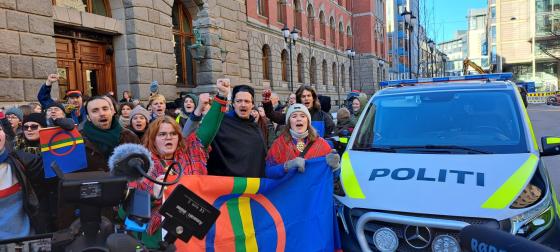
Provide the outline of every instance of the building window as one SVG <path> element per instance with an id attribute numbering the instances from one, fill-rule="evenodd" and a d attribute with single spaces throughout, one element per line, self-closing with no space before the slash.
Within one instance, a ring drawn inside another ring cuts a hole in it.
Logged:
<path id="1" fill-rule="evenodd" d="M 346 0 L 346 8 L 348 11 L 352 11 L 351 10 L 352 5 L 351 4 L 352 0 Z"/>
<path id="2" fill-rule="evenodd" d="M 352 44 L 352 35 L 351 31 L 350 26 L 347 26 L 346 32 L 347 36 L 347 47 L 353 47 Z"/>
<path id="3" fill-rule="evenodd" d="M 337 86 L 338 82 L 337 75 L 337 68 L 336 63 L 333 62 L 332 65 L 332 74 L 333 86 Z"/>
<path id="4" fill-rule="evenodd" d="M 76 10 L 95 14 L 103 16 L 111 17 L 110 8 L 108 0 L 80 0 L 72 1 L 56 0 L 52 0 L 53 5 L 61 6 L 71 8 Z"/>
<path id="5" fill-rule="evenodd" d="M 300 0 L 294 0 L 294 19 L 295 29 L 302 31 L 302 15 L 301 11 L 302 11 L 301 7 Z"/>
<path id="6" fill-rule="evenodd" d="M 284 49 L 281 54 L 281 62 L 282 80 L 284 81 L 288 81 L 288 59 L 288 54 L 287 50 Z"/>
<path id="7" fill-rule="evenodd" d="M 320 38 L 325 41 L 326 39 L 326 22 L 325 18 L 324 13 L 325 12 L 321 11 L 319 16 L 320 28 Z"/>
<path id="8" fill-rule="evenodd" d="M 344 28 L 342 22 L 340 22 L 339 25 L 339 49 L 340 47 L 343 51 L 344 49 L 344 37 L 345 39 L 344 32 Z"/>
<path id="9" fill-rule="evenodd" d="M 267 6 L 268 0 L 257 0 L 257 11 L 258 15 L 266 17 L 268 17 L 268 10 Z"/>
<path id="10" fill-rule="evenodd" d="M 298 54 L 297 59 L 297 63 L 298 81 L 299 83 L 303 83 L 304 81 L 304 62 L 302 54 Z"/>
<path id="11" fill-rule="evenodd" d="M 335 34 L 336 28 L 335 21 L 333 17 L 331 17 L 330 20 L 330 41 L 333 45 L 333 47 L 336 47 L 336 42 L 335 38 L 336 38 Z"/>
<path id="12" fill-rule="evenodd" d="M 278 0 L 277 3 L 277 21 L 280 23 L 284 24 L 285 22 L 285 3 L 284 5 L 283 0 Z"/>
<path id="13" fill-rule="evenodd" d="M 323 85 L 327 86 L 328 84 L 328 76 L 327 71 L 328 73 L 327 66 L 327 61 L 325 60 L 323 60 L 322 65 L 322 71 Z"/>
<path id="14" fill-rule="evenodd" d="M 317 75 L 316 71 L 317 71 L 316 61 L 315 57 L 313 57 L 311 58 L 310 67 L 310 83 L 312 84 L 316 84 L 317 82 Z"/>
<path id="15" fill-rule="evenodd" d="M 314 26 L 315 20 L 313 7 L 310 3 L 307 8 L 308 28 L 308 31 L 309 35 L 314 37 L 315 35 L 315 24 Z"/>
<path id="16" fill-rule="evenodd" d="M 188 11 L 180 1 L 175 1 L 172 11 L 172 18 L 175 52 L 177 76 L 177 85 L 192 87 L 196 87 L 195 68 L 195 63 L 188 46 L 193 45 L 194 37 L 192 27 L 192 20 Z"/>
<path id="17" fill-rule="evenodd" d="M 264 45 L 262 49 L 262 63 L 263 79 L 266 80 L 271 80 L 271 60 L 270 49 L 268 45 Z"/>
<path id="18" fill-rule="evenodd" d="M 352 67 L 349 67 L 349 77 L 348 75 L 349 79 L 349 81 L 352 85 L 353 81 L 353 74 L 352 69 L 353 71 Z"/>
<path id="19" fill-rule="evenodd" d="M 341 83 L 341 86 L 345 87 L 344 86 L 346 85 L 345 76 L 345 71 L 344 64 L 342 64 L 340 68 L 340 75 L 341 81 L 340 79 Z"/>

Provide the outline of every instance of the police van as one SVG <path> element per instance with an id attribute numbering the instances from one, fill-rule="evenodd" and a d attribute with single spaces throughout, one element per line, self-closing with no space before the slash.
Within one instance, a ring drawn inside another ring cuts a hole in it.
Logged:
<path id="1" fill-rule="evenodd" d="M 512 73 L 381 82 L 384 88 L 373 96 L 362 114 L 342 156 L 340 178 L 342 189 L 336 192 L 337 214 L 342 233 L 344 251 L 460 251 L 459 231 L 469 225 L 476 224 L 502 230 L 557 248 L 559 229 L 558 221 L 559 205 L 542 157 L 560 154 L 560 137 L 545 137 L 541 139 L 542 151 L 540 151 L 528 114 L 516 85 L 510 81 Z"/>

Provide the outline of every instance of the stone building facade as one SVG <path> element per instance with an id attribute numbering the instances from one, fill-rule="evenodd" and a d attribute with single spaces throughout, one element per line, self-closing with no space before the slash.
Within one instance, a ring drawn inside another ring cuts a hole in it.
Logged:
<path id="1" fill-rule="evenodd" d="M 351 89 L 358 89 L 373 93 L 375 86 L 381 80 L 375 71 L 386 58 L 382 33 L 377 35 L 376 31 L 383 31 L 383 29 L 376 29 L 377 23 L 383 24 L 384 4 L 380 1 L 362 1 L 340 0 L 336 1 L 326 0 L 283 0 L 279 1 L 247 0 L 247 16 L 250 68 L 252 83 L 258 87 L 271 88 L 284 96 L 303 84 L 312 85 L 321 94 L 330 96 L 336 106 L 338 100 L 343 100 Z M 284 38 L 282 29 L 296 30 L 299 36 L 290 53 L 289 44 Z M 356 53 L 352 61 L 347 54 L 347 49 L 353 49 Z M 293 85 L 290 84 L 293 77 Z"/>
<path id="2" fill-rule="evenodd" d="M 40 86 L 51 72 L 62 75 L 60 83 L 54 87 L 53 97 L 62 97 L 67 89 L 78 89 L 88 95 L 95 95 L 113 91 L 119 96 L 124 91 L 131 91 L 136 99 L 148 100 L 150 83 L 157 80 L 160 92 L 172 100 L 180 91 L 199 92 L 215 91 L 215 81 L 219 78 L 230 78 L 233 84 L 251 84 L 259 91 L 269 87 L 284 95 L 289 93 L 287 49 L 281 30 L 284 26 L 298 29 L 300 37 L 293 49 L 293 90 L 303 83 L 314 85 L 321 94 L 329 95 L 334 100 L 343 99 L 352 88 L 366 90 L 371 93 L 381 77 L 374 72 L 386 59 L 384 37 L 378 26 L 384 23 L 379 15 L 384 7 L 384 1 L 366 2 L 346 0 L 229 0 L 225 1 L 215 0 L 0 0 L 0 106 L 34 101 Z M 349 47 L 357 52 L 352 62 L 345 52 Z"/>
<path id="3" fill-rule="evenodd" d="M 174 99 L 179 91 L 205 92 L 214 90 L 216 79 L 226 77 L 232 79 L 233 84 L 250 82 L 245 2 L 241 0 L 219 1 L 214 0 L 0 0 L 0 100 L 1 104 L 21 103 L 35 100 L 38 89 L 49 73 L 59 73 L 64 77 L 60 84 L 54 88 L 53 96 L 57 96 L 67 89 L 79 89 L 90 96 L 111 91 L 118 93 L 129 89 L 137 98 L 145 100 L 149 94 L 149 84 L 155 80 L 159 82 L 159 92 Z M 181 65 L 189 65 L 186 72 L 190 83 L 181 82 L 179 70 L 181 57 L 186 58 Z M 196 44 L 197 40 L 204 50 L 196 56 L 188 46 Z M 181 13 L 184 30 L 178 31 L 177 13 Z M 179 40 L 180 32 L 186 40 Z"/>

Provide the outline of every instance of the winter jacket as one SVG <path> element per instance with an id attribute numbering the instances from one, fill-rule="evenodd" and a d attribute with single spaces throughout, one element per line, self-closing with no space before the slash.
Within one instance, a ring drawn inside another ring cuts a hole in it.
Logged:
<path id="1" fill-rule="evenodd" d="M 37 96 L 38 100 L 43 108 L 46 108 L 49 104 L 56 102 L 52 99 L 51 94 L 51 92 L 52 86 L 47 86 L 45 82 L 41 87 Z M 87 116 L 86 115 L 85 107 L 83 105 L 78 112 L 77 110 L 74 110 L 69 113 L 65 113 L 67 118 L 71 118 L 73 119 L 75 124 L 79 124 L 85 121 Z M 79 111 L 79 115 L 78 114 Z"/>
<path id="2" fill-rule="evenodd" d="M 282 176 L 284 174 L 283 165 L 280 165 L 288 161 L 300 156 L 301 152 L 297 148 L 291 136 L 281 135 L 274 142 L 268 152 L 266 160 L 266 176 L 273 178 Z M 323 138 L 319 137 L 311 143 L 312 145 L 306 153 L 303 158 L 307 160 L 308 159 L 325 156 L 331 152 L 331 147 Z M 309 142 L 305 143 L 309 145 Z"/>
<path id="3" fill-rule="evenodd" d="M 214 140 L 211 145 L 212 149 L 208 162 L 208 173 L 211 175 L 226 176 L 249 177 L 264 177 L 264 173 L 266 153 L 266 144 L 260 129 L 251 116 L 249 119 L 243 119 L 238 117 L 235 111 L 230 111 L 223 119 L 218 132 Z"/>
<path id="4" fill-rule="evenodd" d="M 350 106 L 349 110 L 353 112 L 351 112 L 351 121 L 353 125 L 356 125 L 357 121 L 358 121 L 359 117 L 366 106 L 368 101 L 367 95 L 364 93 L 360 93 L 357 97 L 350 100 L 350 102 L 349 106 Z M 360 102 L 360 109 L 357 111 L 352 111 L 352 109 L 351 103 L 353 100 L 354 99 L 358 99 Z"/>
<path id="5" fill-rule="evenodd" d="M 31 226 L 34 230 L 36 234 L 46 233 L 54 231 L 50 212 L 48 207 L 49 203 L 47 197 L 46 199 L 47 191 L 44 187 L 44 173 L 42 160 L 39 156 L 21 151 L 12 151 L 9 155 L 6 161 L 13 170 L 12 171 L 15 175 L 20 185 L 23 196 L 23 207 L 30 220 Z"/>

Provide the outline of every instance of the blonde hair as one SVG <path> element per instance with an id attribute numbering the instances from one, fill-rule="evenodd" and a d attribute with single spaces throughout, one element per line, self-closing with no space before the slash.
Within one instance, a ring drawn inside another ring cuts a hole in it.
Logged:
<path id="1" fill-rule="evenodd" d="M 148 103 L 150 106 L 155 101 L 163 101 L 163 103 L 166 103 L 166 100 L 164 96 L 160 94 L 156 94 L 152 96 L 151 96 Z"/>

